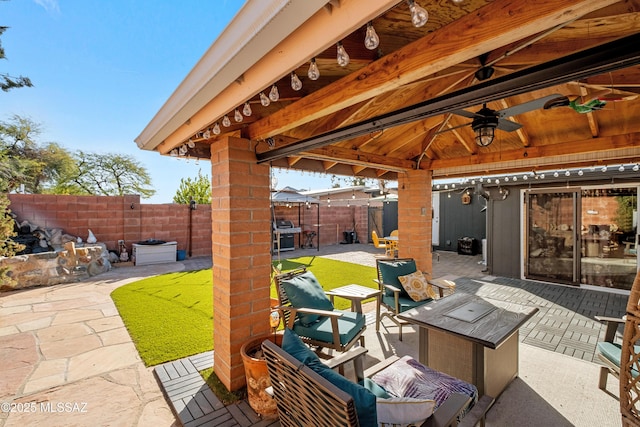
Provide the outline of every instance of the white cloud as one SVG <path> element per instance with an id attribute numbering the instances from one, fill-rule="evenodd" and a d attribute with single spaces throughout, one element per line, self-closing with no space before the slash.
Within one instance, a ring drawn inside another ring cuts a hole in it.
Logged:
<path id="1" fill-rule="evenodd" d="M 44 8 L 47 12 L 52 13 L 59 13 L 60 11 L 58 0 L 34 0 L 35 3 Z"/>

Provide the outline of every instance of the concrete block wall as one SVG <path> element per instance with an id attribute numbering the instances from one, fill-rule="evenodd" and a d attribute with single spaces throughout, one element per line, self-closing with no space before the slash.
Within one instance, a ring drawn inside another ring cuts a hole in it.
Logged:
<path id="1" fill-rule="evenodd" d="M 189 205 L 167 204 L 140 204 L 140 195 L 116 196 L 90 196 L 9 194 L 10 209 L 17 217 L 19 223 L 25 220 L 42 228 L 61 228 L 63 232 L 86 240 L 90 228 L 99 241 L 106 244 L 109 250 L 118 251 L 118 240 L 125 240 L 127 249 L 131 253 L 131 244 L 143 240 L 152 239 L 178 242 L 178 249 L 188 250 L 189 240 Z M 211 205 L 197 205 L 196 210 L 192 211 L 192 256 L 202 256 L 211 255 Z"/>
<path id="2" fill-rule="evenodd" d="M 283 219 L 292 221 L 295 226 L 299 226 L 303 230 L 319 231 L 319 242 L 321 246 L 333 245 L 341 242 L 344 238 L 343 231 L 353 231 L 354 225 L 358 240 L 362 243 L 367 243 L 368 223 L 368 206 L 332 206 L 320 205 L 320 227 L 316 227 L 317 221 L 317 213 L 318 205 L 311 205 L 310 209 L 306 209 L 304 205 L 300 206 L 300 214 L 296 205 L 292 207 L 280 206 L 274 207 L 274 214 L 276 219 Z M 299 247 L 298 237 L 295 237 L 295 247 Z M 314 244 L 318 242 L 318 236 L 314 240 Z"/>

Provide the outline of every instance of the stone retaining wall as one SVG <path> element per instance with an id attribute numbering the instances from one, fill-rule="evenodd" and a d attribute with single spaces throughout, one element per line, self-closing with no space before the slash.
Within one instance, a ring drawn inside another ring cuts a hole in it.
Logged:
<path id="1" fill-rule="evenodd" d="M 65 245 L 65 250 L 9 257 L 0 257 L 0 267 L 10 267 L 9 275 L 14 283 L 0 283 L 0 292 L 40 286 L 45 286 L 77 282 L 87 278 L 110 270 L 111 266 L 105 245 L 98 244 L 84 247 L 77 247 L 72 243 Z"/>

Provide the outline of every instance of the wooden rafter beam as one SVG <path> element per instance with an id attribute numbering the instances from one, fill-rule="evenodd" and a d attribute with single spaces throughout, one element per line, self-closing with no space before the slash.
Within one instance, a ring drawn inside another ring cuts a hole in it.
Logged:
<path id="1" fill-rule="evenodd" d="M 247 128 L 247 135 L 252 139 L 261 139 L 276 135 L 370 98 L 416 80 L 426 75 L 430 75 L 475 57 L 482 52 L 488 52 L 562 23 L 582 16 L 616 2 L 616 0 L 552 0 L 533 2 L 522 0 L 496 0 L 472 14 L 466 15 L 453 23 L 433 32 L 393 53 L 329 85 L 265 118 L 254 123 Z"/>
<path id="2" fill-rule="evenodd" d="M 389 171 L 401 172 L 415 168 L 416 162 L 409 160 L 389 157 L 361 151 L 332 146 L 328 146 L 312 150 L 312 151 L 301 153 L 305 158 L 345 164 Z"/>

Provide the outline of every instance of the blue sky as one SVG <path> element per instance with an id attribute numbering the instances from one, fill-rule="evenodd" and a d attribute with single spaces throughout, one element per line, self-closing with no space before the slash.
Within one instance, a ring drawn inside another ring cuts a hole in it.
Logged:
<path id="1" fill-rule="evenodd" d="M 10 27 L 0 39 L 7 58 L 0 62 L 0 73 L 29 77 L 35 86 L 0 93 L 0 120 L 7 121 L 13 114 L 28 117 L 42 125 L 43 131 L 38 142 L 56 142 L 72 152 L 79 149 L 91 152 L 129 154 L 150 172 L 156 195 L 146 203 L 170 203 L 182 177 L 196 177 L 199 169 L 206 175 L 211 175 L 209 162 L 188 162 L 138 149 L 135 139 L 245 2 L 240 0 L 203 1 L 199 0 L 161 1 L 153 0 L 0 0 L 0 25 Z M 275 173 L 279 188 L 287 185 L 296 188 L 330 188 L 330 178 L 280 171 Z"/>

